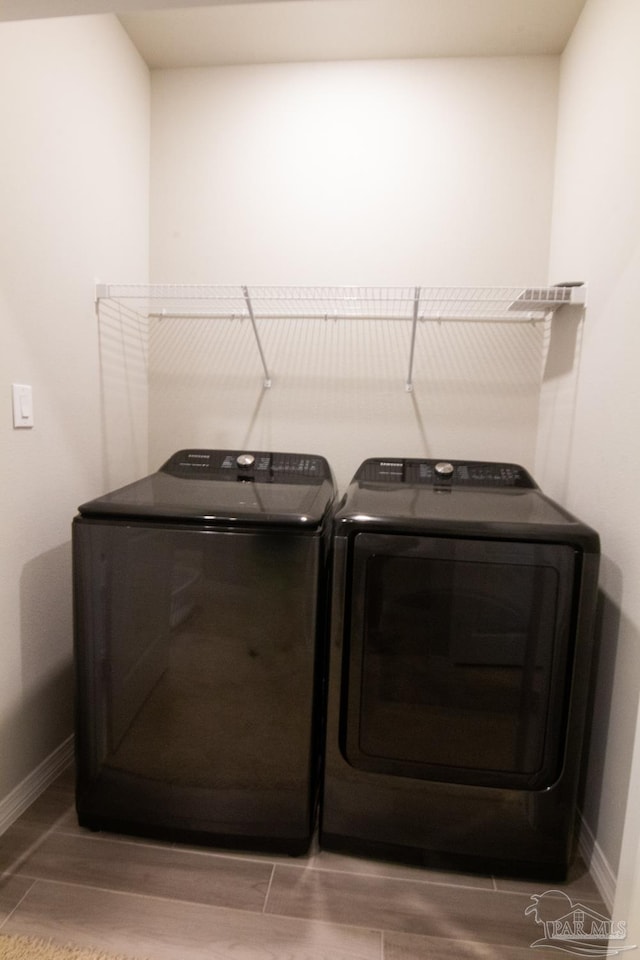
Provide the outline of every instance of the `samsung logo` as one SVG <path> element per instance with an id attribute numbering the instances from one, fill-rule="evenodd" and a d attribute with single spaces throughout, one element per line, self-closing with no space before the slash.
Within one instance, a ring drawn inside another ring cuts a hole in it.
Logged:
<path id="1" fill-rule="evenodd" d="M 390 467 L 398 469 L 402 469 L 402 462 L 396 462 L 380 461 L 380 466 L 386 467 Z"/>

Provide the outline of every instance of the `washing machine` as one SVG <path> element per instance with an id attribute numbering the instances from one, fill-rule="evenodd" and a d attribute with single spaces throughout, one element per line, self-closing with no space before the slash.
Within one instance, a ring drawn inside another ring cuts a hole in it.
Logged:
<path id="1" fill-rule="evenodd" d="M 76 802 L 79 823 L 88 828 L 298 854 L 306 851 L 315 825 L 321 756 L 322 663 L 327 564 L 335 490 L 330 466 L 322 456 L 270 452 L 190 449 L 177 452 L 156 473 L 81 506 L 73 522 L 74 629 L 77 685 L 76 728 L 77 779 Z"/>
<path id="2" fill-rule="evenodd" d="M 323 848 L 430 865 L 559 880 L 564 877 L 572 856 L 586 708 L 589 691 L 599 555 L 598 534 L 545 496 L 523 467 L 507 463 L 391 458 L 366 460 L 359 468 L 335 517 L 326 748 L 320 839 Z"/>

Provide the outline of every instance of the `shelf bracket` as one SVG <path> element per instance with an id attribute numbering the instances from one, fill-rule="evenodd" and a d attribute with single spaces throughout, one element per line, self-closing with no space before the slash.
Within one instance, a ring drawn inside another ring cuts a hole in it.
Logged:
<path id="1" fill-rule="evenodd" d="M 251 323 L 256 341 L 262 364 L 265 376 L 263 384 L 265 388 L 270 388 L 272 383 L 259 335 L 248 287 L 243 285 L 242 290 Z"/>
<path id="2" fill-rule="evenodd" d="M 416 287 L 414 291 L 413 310 L 412 326 L 408 372 L 405 387 L 407 392 L 413 392 L 413 384 L 412 379 L 416 336 L 421 292 L 421 287 Z"/>

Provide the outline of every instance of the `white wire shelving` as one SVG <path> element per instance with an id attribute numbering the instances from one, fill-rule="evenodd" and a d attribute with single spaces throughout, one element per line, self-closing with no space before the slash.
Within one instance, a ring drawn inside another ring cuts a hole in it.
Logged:
<path id="1" fill-rule="evenodd" d="M 101 301 L 117 301 L 151 319 L 173 319 L 250 320 L 264 372 L 264 387 L 271 387 L 271 377 L 259 333 L 259 325 L 275 319 L 328 320 L 404 321 L 409 324 L 407 390 L 412 390 L 415 341 L 418 324 L 425 322 L 461 322 L 534 323 L 546 320 L 562 307 L 569 305 L 586 306 L 586 286 L 580 282 L 547 287 L 441 287 L 423 286 L 401 287 L 321 287 L 184 285 L 180 284 L 127 284 L 111 283 L 96 285 L 96 303 L 99 311 Z"/>

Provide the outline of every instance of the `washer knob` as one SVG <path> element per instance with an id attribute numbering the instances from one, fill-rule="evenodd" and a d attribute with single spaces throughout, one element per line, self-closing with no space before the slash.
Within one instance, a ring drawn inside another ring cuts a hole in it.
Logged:
<path id="1" fill-rule="evenodd" d="M 443 462 L 445 461 L 436 463 L 434 468 L 435 472 L 439 477 L 444 478 L 449 478 L 453 475 L 454 471 L 454 466 L 449 462 Z"/>
<path id="2" fill-rule="evenodd" d="M 255 461 L 255 457 L 251 454 L 242 454 L 237 457 L 236 464 L 241 469 L 249 469 L 253 465 Z"/>

